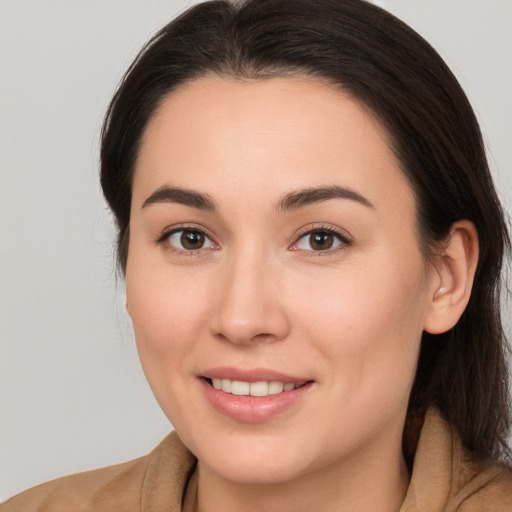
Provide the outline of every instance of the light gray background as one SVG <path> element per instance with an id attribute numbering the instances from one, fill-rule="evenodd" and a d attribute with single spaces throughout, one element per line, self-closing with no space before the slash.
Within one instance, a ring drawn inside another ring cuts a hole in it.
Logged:
<path id="1" fill-rule="evenodd" d="M 104 110 L 117 82 L 143 42 L 191 1 L 171 0 L 0 0 L 0 501 L 32 485 L 61 475 L 120 462 L 147 453 L 171 428 L 149 390 L 139 365 L 129 324 L 123 309 L 122 283 L 115 285 L 112 256 L 113 227 L 101 195 L 97 177 L 98 135 Z M 488 145 L 492 167 L 507 208 L 512 187 L 512 0 L 383 0 L 379 3 L 412 25 L 434 45 L 456 73 L 477 111 Z"/>

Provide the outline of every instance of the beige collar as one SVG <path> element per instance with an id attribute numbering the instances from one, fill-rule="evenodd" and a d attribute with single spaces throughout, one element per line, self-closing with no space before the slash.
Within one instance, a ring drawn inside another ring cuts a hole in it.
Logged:
<path id="1" fill-rule="evenodd" d="M 400 512 L 454 512 L 459 509 L 460 504 L 483 488 L 494 479 L 501 479 L 500 496 L 504 496 L 499 503 L 505 503 L 509 490 L 512 494 L 512 473 L 499 466 L 489 466 L 474 459 L 465 451 L 455 430 L 444 420 L 436 409 L 432 408 L 426 414 L 415 455 L 410 485 Z M 151 453 L 143 483 L 141 499 L 141 512 L 165 511 L 170 512 L 194 512 L 197 487 L 197 479 L 192 477 L 196 464 L 196 459 L 181 442 L 174 431 Z M 505 508 L 489 508 L 488 510 L 512 510 Z M 189 488 L 186 494 L 187 483 Z"/>

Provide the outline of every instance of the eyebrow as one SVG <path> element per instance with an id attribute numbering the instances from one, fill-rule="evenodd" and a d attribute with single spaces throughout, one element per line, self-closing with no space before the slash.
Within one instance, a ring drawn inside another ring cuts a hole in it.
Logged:
<path id="1" fill-rule="evenodd" d="M 290 192 L 287 194 L 277 203 L 276 208 L 277 212 L 286 212 L 299 209 L 309 205 L 318 203 L 333 199 L 344 199 L 353 201 L 369 208 L 374 208 L 371 202 L 359 193 L 351 189 L 333 185 L 334 186 L 316 187 L 312 187 Z M 202 210 L 214 212 L 218 211 L 217 205 L 213 198 L 207 194 L 191 190 L 178 187 L 171 187 L 164 185 L 151 194 L 143 203 L 142 208 L 146 207 L 153 204 L 164 203 L 176 203 Z"/>
<path id="2" fill-rule="evenodd" d="M 322 202 L 333 199 L 344 199 L 356 202 L 368 208 L 374 208 L 371 202 L 359 193 L 351 189 L 333 185 L 325 187 L 313 187 L 291 192 L 282 198 L 277 205 L 277 210 L 283 212 L 294 210 L 313 204 Z"/>
<path id="3" fill-rule="evenodd" d="M 206 194 L 191 190 L 175 187 L 171 187 L 164 185 L 151 194 L 143 203 L 142 208 L 144 208 L 150 205 L 160 203 L 176 203 L 207 211 L 216 211 L 217 207 L 215 202 L 211 197 Z"/>

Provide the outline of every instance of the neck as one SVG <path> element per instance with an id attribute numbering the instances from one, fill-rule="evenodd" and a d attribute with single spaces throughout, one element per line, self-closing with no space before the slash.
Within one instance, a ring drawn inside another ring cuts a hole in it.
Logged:
<path id="1" fill-rule="evenodd" d="M 197 491 L 197 500 L 195 506 L 196 512 L 216 512 L 220 509 L 224 512 L 309 512 L 313 510 L 321 510 L 325 512 L 398 512 L 405 497 L 409 481 L 409 475 L 400 447 L 387 454 L 377 453 L 371 449 L 365 454 L 354 455 L 315 472 L 300 476 L 288 481 L 279 483 L 251 484 L 228 481 L 204 465 L 199 463 L 196 471 Z"/>

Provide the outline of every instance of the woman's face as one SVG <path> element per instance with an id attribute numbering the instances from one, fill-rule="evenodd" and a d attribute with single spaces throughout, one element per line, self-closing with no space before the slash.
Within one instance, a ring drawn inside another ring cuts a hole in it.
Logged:
<path id="1" fill-rule="evenodd" d="M 196 454 L 202 466 L 232 481 L 260 483 L 285 481 L 323 469 L 398 452 L 408 398 L 413 381 L 424 320 L 434 289 L 419 248 L 414 195 L 386 141 L 386 134 L 368 113 L 345 95 L 313 80 L 285 78 L 241 83 L 225 78 L 203 77 L 168 95 L 145 132 L 134 177 L 127 273 L 127 302 L 144 371 L 157 399 L 187 446 Z"/>

